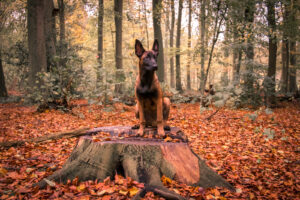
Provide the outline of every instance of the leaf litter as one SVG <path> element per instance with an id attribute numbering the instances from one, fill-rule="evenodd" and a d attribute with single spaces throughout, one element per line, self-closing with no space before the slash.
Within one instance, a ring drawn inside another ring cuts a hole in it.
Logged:
<path id="1" fill-rule="evenodd" d="M 300 183 L 299 179 L 300 171 L 299 167 L 300 159 L 299 136 L 300 130 L 299 105 L 288 105 L 284 108 L 278 108 L 271 111 L 262 109 L 255 112 L 255 118 L 252 110 L 235 110 L 226 108 L 219 112 L 210 120 L 205 120 L 211 113 L 215 112 L 216 108 L 210 109 L 200 113 L 199 104 L 177 104 L 172 107 L 170 116 L 169 125 L 179 127 L 188 136 L 191 148 L 202 158 L 206 160 L 207 164 L 221 175 L 236 188 L 236 192 L 231 192 L 223 188 L 211 188 L 207 189 L 189 186 L 182 184 L 163 176 L 162 183 L 171 190 L 189 199 L 299 199 Z M 0 199 L 129 199 L 140 191 L 144 185 L 133 180 L 116 175 L 114 180 L 106 179 L 102 182 L 92 181 L 79 182 L 75 179 L 70 181 L 65 185 L 47 180 L 48 186 L 42 190 L 35 188 L 34 184 L 47 177 L 57 170 L 61 168 L 76 144 L 77 138 L 69 138 L 45 142 L 37 144 L 33 143 L 27 143 L 23 146 L 6 149 L 0 149 Z M 70 114 L 54 110 L 43 113 L 37 113 L 35 107 L 24 107 L 13 104 L 0 104 L 0 142 L 34 138 L 44 136 L 48 134 L 86 127 L 92 128 L 104 126 L 125 125 L 133 125 L 139 122 L 134 117 L 134 108 L 118 103 L 110 107 L 110 113 L 103 110 L 103 106 L 95 105 L 75 107 Z M 108 136 L 100 132 L 95 139 L 100 141 L 107 140 Z M 162 199 L 149 191 L 144 199 Z M 164 142 L 170 142 L 171 138 L 166 138 Z"/>

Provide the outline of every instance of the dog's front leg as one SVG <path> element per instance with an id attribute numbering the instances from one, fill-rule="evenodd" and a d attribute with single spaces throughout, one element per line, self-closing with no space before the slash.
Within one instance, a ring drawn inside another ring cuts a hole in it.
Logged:
<path id="1" fill-rule="evenodd" d="M 157 125 L 158 135 L 163 136 L 165 135 L 163 121 L 163 105 L 162 98 L 158 98 L 157 105 Z"/>
<path id="2" fill-rule="evenodd" d="M 139 114 L 140 126 L 138 131 L 138 135 L 142 136 L 144 135 L 144 131 L 146 123 L 144 115 L 144 109 L 142 104 L 143 103 L 139 101 L 137 102 L 138 104 Z"/>

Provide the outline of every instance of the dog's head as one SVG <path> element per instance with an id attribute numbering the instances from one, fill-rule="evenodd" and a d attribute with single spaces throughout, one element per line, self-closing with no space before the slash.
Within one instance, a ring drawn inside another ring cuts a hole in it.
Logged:
<path id="1" fill-rule="evenodd" d="M 135 45 L 135 54 L 139 57 L 140 63 L 140 68 L 141 66 L 143 70 L 152 71 L 158 70 L 157 59 L 159 52 L 159 47 L 158 40 L 155 40 L 153 44 L 152 50 L 146 51 L 139 40 L 136 40 Z"/>

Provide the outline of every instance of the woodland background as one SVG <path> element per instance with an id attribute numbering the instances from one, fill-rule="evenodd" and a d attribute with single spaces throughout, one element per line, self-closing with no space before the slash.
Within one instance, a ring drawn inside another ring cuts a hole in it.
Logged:
<path id="1" fill-rule="evenodd" d="M 202 199 L 295 199 L 299 190 L 299 108 L 299 1 L 291 0 L 200 0 L 196 1 L 186 0 L 107 0 L 5 0 L 0 2 L 0 138 L 0 142 L 27 139 L 78 128 L 117 125 L 131 125 L 138 122 L 134 119 L 134 87 L 138 69 L 134 48 L 135 39 L 140 39 L 146 49 L 151 49 L 155 38 L 159 39 L 160 49 L 157 73 L 165 94 L 171 98 L 173 105 L 171 110 L 170 125 L 180 127 L 189 137 L 193 150 L 202 157 L 208 160 L 208 164 L 237 188 L 237 194 L 220 188 L 206 190 L 181 185 L 168 179 L 163 180 L 166 185 L 184 196 Z M 103 183 L 90 182 L 51 186 L 44 190 L 37 191 L 32 185 L 62 166 L 76 143 L 75 139 L 62 139 L 39 144 L 28 142 L 22 147 L 0 148 L 0 197 L 14 199 L 50 198 L 128 198 L 142 186 L 130 183 L 110 181 Z M 215 91 L 213 96 L 204 91 L 212 84 Z M 147 198 L 159 198 L 149 194 Z"/>
<path id="2" fill-rule="evenodd" d="M 98 99 L 103 102 L 113 98 L 119 100 L 126 96 L 133 96 L 135 79 L 138 70 L 136 57 L 134 53 L 134 41 L 139 38 L 146 48 L 150 48 L 155 37 L 159 40 L 160 48 L 158 76 L 164 87 L 165 91 L 174 94 L 185 91 L 199 91 L 203 94 L 206 85 L 213 84 L 216 90 L 224 93 L 219 96 L 237 96 L 233 101 L 234 105 L 246 104 L 256 106 L 264 104 L 271 106 L 276 103 L 274 96 L 283 95 L 288 97 L 298 93 L 299 82 L 297 77 L 299 46 L 299 3 L 295 1 L 238 1 L 232 0 L 222 1 L 111 1 L 48 1 L 44 2 L 26 1 L 1 1 L 1 70 L 1 96 L 7 96 L 7 89 L 23 92 L 26 97 L 25 101 L 37 103 L 47 103 L 63 99 L 81 98 Z"/>

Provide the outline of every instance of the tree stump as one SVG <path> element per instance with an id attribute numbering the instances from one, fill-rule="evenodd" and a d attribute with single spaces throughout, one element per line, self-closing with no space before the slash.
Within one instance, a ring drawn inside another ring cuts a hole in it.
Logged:
<path id="1" fill-rule="evenodd" d="M 233 185 L 231 185 L 219 175 L 207 166 L 204 161 L 192 151 L 188 145 L 187 139 L 180 129 L 173 127 L 169 131 L 165 131 L 167 136 L 177 142 L 166 142 L 166 140 L 153 138 L 135 137 L 138 130 L 135 130 L 130 127 L 118 127 L 104 127 L 96 128 L 85 136 L 80 137 L 76 146 L 68 159 L 62 168 L 46 179 L 64 183 L 77 177 L 79 181 L 94 180 L 103 180 L 109 176 L 113 179 L 116 172 L 121 175 L 131 178 L 139 182 L 145 183 L 145 188 L 133 199 L 138 199 L 146 194 L 148 190 L 168 199 L 185 199 L 164 187 L 161 181 L 161 176 L 164 175 L 179 182 L 189 185 L 198 186 L 205 188 L 218 186 L 227 188 L 234 191 Z M 110 133 L 110 137 L 103 141 L 93 139 L 95 132 L 106 132 Z M 156 134 L 156 130 L 151 128 L 146 128 L 146 134 Z M 37 184 L 41 189 L 48 184 L 43 180 Z"/>

